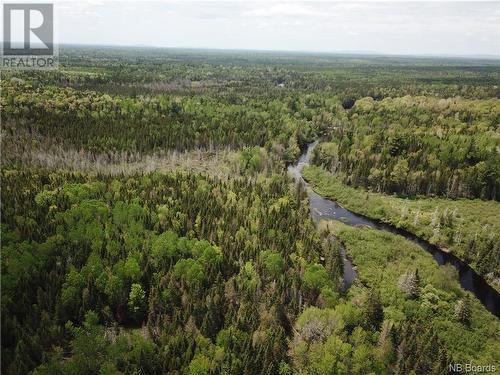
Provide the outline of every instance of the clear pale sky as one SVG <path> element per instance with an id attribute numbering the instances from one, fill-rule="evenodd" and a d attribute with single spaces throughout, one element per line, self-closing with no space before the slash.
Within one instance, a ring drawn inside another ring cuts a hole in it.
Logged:
<path id="1" fill-rule="evenodd" d="M 394 54 L 474 55 L 494 55 L 500 58 L 500 2 L 481 2 L 477 1 L 461 2 L 407 2 L 403 1 L 383 2 L 354 2 L 350 1 L 328 2 L 222 2 L 155 1 L 88 1 L 56 2 L 59 25 L 59 43 L 70 43 L 171 47 L 312 51 L 330 52 L 363 51 Z"/>

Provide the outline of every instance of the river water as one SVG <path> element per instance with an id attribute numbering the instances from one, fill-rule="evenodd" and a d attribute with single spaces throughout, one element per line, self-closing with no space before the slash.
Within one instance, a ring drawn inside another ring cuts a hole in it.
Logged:
<path id="1" fill-rule="evenodd" d="M 389 224 L 383 223 L 352 212 L 344 208 L 334 201 L 325 198 L 315 192 L 311 189 L 307 189 L 309 198 L 311 218 L 316 222 L 320 220 L 337 220 L 352 226 L 366 226 L 373 229 L 386 231 L 400 235 L 418 245 L 424 250 L 432 254 L 434 258 L 439 265 L 451 264 L 458 272 L 460 284 L 462 288 L 473 293 L 489 311 L 500 318 L 500 294 L 469 266 L 452 254 L 443 251 L 436 246 L 431 244 L 427 241 L 405 230 L 397 228 Z M 289 173 L 295 178 L 297 182 L 307 187 L 308 185 L 302 176 L 301 171 L 303 167 L 309 164 L 310 158 L 317 141 L 309 145 L 305 153 L 301 155 L 297 163 L 288 167 Z M 341 246 L 341 252 L 344 268 L 344 278 L 343 289 L 347 290 L 356 278 L 356 271 L 352 264 L 347 257 L 345 249 Z"/>

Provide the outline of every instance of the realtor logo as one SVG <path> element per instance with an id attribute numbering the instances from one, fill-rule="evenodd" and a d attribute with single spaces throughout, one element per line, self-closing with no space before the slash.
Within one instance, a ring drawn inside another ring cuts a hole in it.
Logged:
<path id="1" fill-rule="evenodd" d="M 4 55 L 51 55 L 53 52 L 53 4 L 4 4 L 3 15 Z"/>
<path id="2" fill-rule="evenodd" d="M 54 42 L 54 9 L 53 4 L 47 3 L 3 3 L 3 34 L 2 67 L 27 69 L 48 68 L 54 68 L 56 64 Z"/>

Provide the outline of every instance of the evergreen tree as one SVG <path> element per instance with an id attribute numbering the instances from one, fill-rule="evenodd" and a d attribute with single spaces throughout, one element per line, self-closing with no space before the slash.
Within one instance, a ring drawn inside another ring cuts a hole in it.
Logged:
<path id="1" fill-rule="evenodd" d="M 379 293 L 374 291 L 373 289 L 369 289 L 367 295 L 363 304 L 363 309 L 364 323 L 367 329 L 378 331 L 382 324 L 384 317 L 383 307 L 381 302 Z"/>
<path id="2" fill-rule="evenodd" d="M 414 298 L 418 297 L 420 290 L 420 278 L 418 274 L 418 270 L 413 271 L 408 271 L 400 277 L 398 285 L 399 289 L 405 293 L 409 298 Z"/>
<path id="3" fill-rule="evenodd" d="M 468 296 L 466 296 L 466 297 L 458 301 L 455 306 L 455 318 L 461 323 L 466 325 L 470 324 L 472 318 L 471 313 L 472 313 L 471 308 L 471 304 Z"/>

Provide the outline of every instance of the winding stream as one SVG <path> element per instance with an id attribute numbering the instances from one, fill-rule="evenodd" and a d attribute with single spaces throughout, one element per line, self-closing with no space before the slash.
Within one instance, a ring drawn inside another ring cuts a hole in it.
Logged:
<path id="1" fill-rule="evenodd" d="M 374 229 L 381 230 L 400 235 L 418 245 L 427 252 L 431 253 L 436 261 L 439 265 L 450 264 L 458 271 L 460 284 L 462 288 L 473 293 L 489 311 L 500 318 L 500 294 L 469 266 L 452 254 L 443 251 L 436 246 L 408 231 L 394 227 L 392 225 L 380 222 L 350 211 L 344 208 L 337 203 L 321 196 L 311 189 L 307 189 L 310 203 L 310 211 L 312 219 L 316 222 L 323 219 L 330 220 L 337 220 L 351 226 L 366 226 Z M 288 167 L 289 173 L 301 184 L 308 186 L 307 182 L 303 178 L 301 172 L 302 168 L 309 164 L 310 157 L 314 148 L 317 144 L 317 141 L 309 145 L 305 153 L 301 155 L 297 163 Z M 344 278 L 343 289 L 347 290 L 356 278 L 356 271 L 352 264 L 347 257 L 345 249 L 341 247 L 341 252 L 344 268 Z"/>

